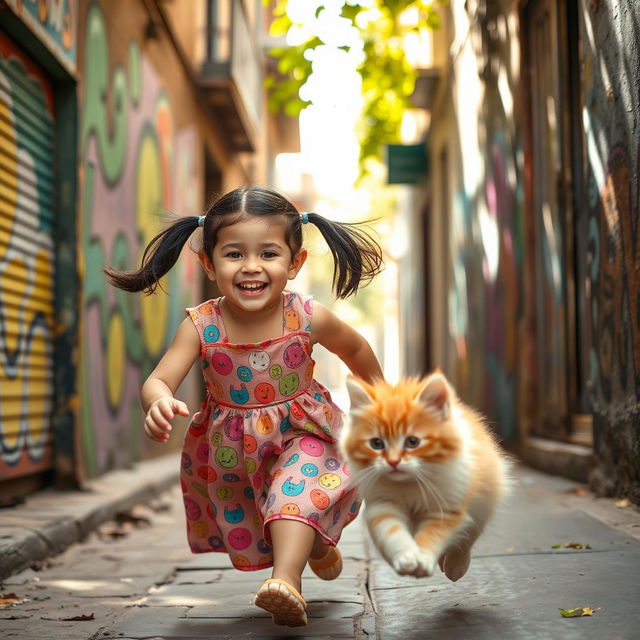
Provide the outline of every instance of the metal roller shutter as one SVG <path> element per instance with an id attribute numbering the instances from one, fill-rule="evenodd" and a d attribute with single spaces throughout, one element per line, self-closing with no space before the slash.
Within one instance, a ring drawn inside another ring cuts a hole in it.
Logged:
<path id="1" fill-rule="evenodd" d="M 45 75 L 18 47 L 7 35 L 0 33 L 0 480 L 13 479 L 44 471 L 51 467 L 52 458 L 53 358 L 54 293 L 53 283 L 55 256 L 53 233 L 54 145 L 54 109 L 52 88 Z"/>

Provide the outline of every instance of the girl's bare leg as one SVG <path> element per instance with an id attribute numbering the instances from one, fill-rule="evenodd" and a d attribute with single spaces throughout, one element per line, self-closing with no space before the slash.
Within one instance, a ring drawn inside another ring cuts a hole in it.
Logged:
<path id="1" fill-rule="evenodd" d="M 326 547 L 313 527 L 295 520 L 280 519 L 269 522 L 274 560 L 272 578 L 277 578 L 286 581 L 298 591 L 301 592 L 301 576 L 309 557 L 322 557 L 326 551 Z"/>

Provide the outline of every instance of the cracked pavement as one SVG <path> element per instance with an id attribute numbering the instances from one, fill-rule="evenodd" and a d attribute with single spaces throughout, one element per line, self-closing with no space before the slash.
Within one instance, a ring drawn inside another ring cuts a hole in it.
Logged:
<path id="1" fill-rule="evenodd" d="M 344 573 L 335 582 L 323 582 L 307 571 L 302 589 L 309 604 L 309 626 L 293 629 L 273 625 L 268 614 L 252 605 L 253 594 L 270 571 L 244 572 L 233 570 L 225 554 L 192 555 L 186 546 L 182 505 L 177 487 L 145 507 L 138 507 L 120 521 L 107 523 L 83 542 L 71 546 L 64 552 L 4 580 L 1 594 L 10 601 L 0 611 L 2 638 L 69 640 L 240 638 L 349 638 L 457 640 L 462 639 L 587 639 L 622 640 L 638 638 L 640 589 L 640 512 L 632 505 L 618 509 L 614 500 L 597 499 L 574 483 L 518 466 L 513 494 L 473 549 L 471 568 L 462 580 L 452 584 L 438 571 L 432 578 L 418 579 L 397 576 L 375 553 L 363 529 L 361 516 L 344 531 L 341 547 L 345 560 Z M 563 619 L 558 608 L 601 607 L 591 616 Z M 564 548 L 567 543 L 578 543 L 591 548 Z"/>

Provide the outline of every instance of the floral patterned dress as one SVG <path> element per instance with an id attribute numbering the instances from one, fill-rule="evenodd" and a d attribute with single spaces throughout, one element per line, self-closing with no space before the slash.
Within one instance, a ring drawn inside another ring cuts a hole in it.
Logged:
<path id="1" fill-rule="evenodd" d="M 332 402 L 329 392 L 313 378 L 314 362 L 311 357 L 310 336 L 313 305 L 311 298 L 292 292 L 283 292 L 283 336 L 255 344 L 232 344 L 228 341 L 219 307 L 219 299 L 208 301 L 187 310 L 197 329 L 201 340 L 201 360 L 207 394 L 200 411 L 194 415 L 186 434 L 182 457 L 181 481 L 187 520 L 188 541 L 193 552 L 228 552 L 236 569 L 256 570 L 271 566 L 273 561 L 266 523 L 282 518 L 304 522 L 315 528 L 328 544 L 337 544 L 343 527 L 357 516 L 361 500 L 351 483 L 348 469 L 338 453 L 336 438 L 342 423 L 342 411 Z"/>

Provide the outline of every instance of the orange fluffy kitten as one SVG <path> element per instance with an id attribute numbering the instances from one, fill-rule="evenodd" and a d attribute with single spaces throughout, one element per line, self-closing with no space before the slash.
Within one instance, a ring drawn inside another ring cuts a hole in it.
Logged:
<path id="1" fill-rule="evenodd" d="M 507 462 L 479 414 L 459 401 L 443 374 L 436 372 L 422 380 L 407 379 L 394 386 L 381 381 L 371 385 L 353 377 L 348 378 L 347 385 L 351 401 L 350 418 L 342 430 L 340 446 L 365 501 L 365 518 L 373 540 L 382 555 L 400 575 L 431 576 L 437 563 L 450 580 L 456 581 L 466 573 L 470 560 L 470 550 L 505 492 L 507 481 Z"/>

